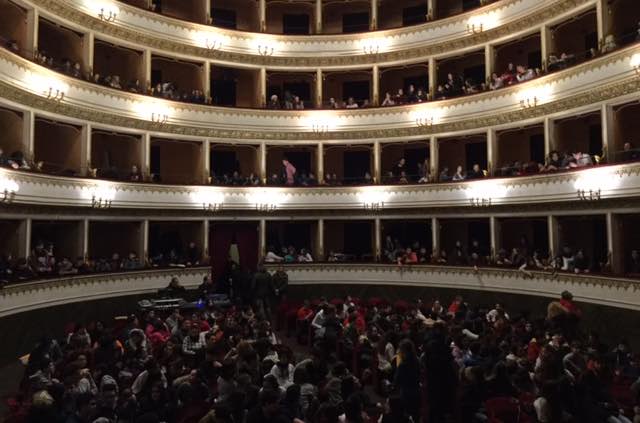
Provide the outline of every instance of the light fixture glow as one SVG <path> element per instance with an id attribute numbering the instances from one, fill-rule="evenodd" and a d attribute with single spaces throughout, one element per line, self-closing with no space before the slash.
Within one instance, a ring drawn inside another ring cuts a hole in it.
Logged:
<path id="1" fill-rule="evenodd" d="M 389 193 L 378 188 L 365 187 L 361 189 L 358 195 L 359 199 L 362 204 L 364 209 L 368 211 L 377 212 L 383 209 L 385 204 L 388 200 L 389 196 Z"/>
<path id="2" fill-rule="evenodd" d="M 360 40 L 360 46 L 364 53 L 368 55 L 373 55 L 384 52 L 388 51 L 391 44 L 391 41 L 387 38 L 365 38 Z"/>
<path id="3" fill-rule="evenodd" d="M 221 210 L 223 206 L 224 202 L 224 194 L 216 190 L 212 189 L 201 189 L 191 193 L 191 197 L 193 202 L 201 206 L 205 211 L 216 212 Z"/>
<path id="4" fill-rule="evenodd" d="M 251 194 L 251 201 L 255 206 L 256 210 L 260 212 L 272 212 L 276 210 L 282 201 L 282 197 L 280 192 L 275 190 L 260 190 Z"/>
<path id="5" fill-rule="evenodd" d="M 106 183 L 101 183 L 101 184 L 86 188 L 84 191 L 86 198 L 90 200 L 90 204 L 92 208 L 98 208 L 105 209 L 110 208 L 112 204 L 116 197 L 117 190 L 112 184 Z"/>
<path id="6" fill-rule="evenodd" d="M 602 194 L 615 189 L 619 187 L 621 182 L 621 176 L 607 168 L 594 168 L 581 171 L 574 184 L 574 186 L 580 199 L 599 199 Z"/>
<path id="7" fill-rule="evenodd" d="M 19 190 L 19 185 L 14 181 L 10 179 L 4 178 L 0 178 L 0 203 L 10 203 L 14 201 L 15 195 Z"/>
<path id="8" fill-rule="evenodd" d="M 532 108 L 536 107 L 541 104 L 547 102 L 551 99 L 552 95 L 552 88 L 548 85 L 541 86 L 523 90 L 518 93 L 518 97 L 519 103 L 522 108 Z"/>
<path id="9" fill-rule="evenodd" d="M 417 126 L 422 127 L 429 127 L 440 122 L 442 115 L 442 111 L 439 109 L 426 108 L 414 111 L 412 114 L 412 118 L 415 122 Z"/>
<path id="10" fill-rule="evenodd" d="M 500 182 L 488 180 L 489 181 L 483 181 L 469 182 L 466 188 L 465 193 L 469 201 L 472 206 L 491 206 L 495 201 L 506 197 L 508 190 L 507 186 Z"/>
<path id="11" fill-rule="evenodd" d="M 136 104 L 135 109 L 136 114 L 141 118 L 159 124 L 164 124 L 169 121 L 171 109 L 163 104 L 155 102 L 141 102 Z"/>
<path id="12" fill-rule="evenodd" d="M 66 83 L 54 77 L 46 77 L 33 73 L 28 76 L 29 85 L 39 94 L 53 101 L 59 102 L 63 100 L 69 90 L 69 85 Z"/>
<path id="13" fill-rule="evenodd" d="M 470 17 L 467 23 L 467 32 L 471 34 L 475 34 L 494 28 L 499 25 L 500 20 L 498 14 L 494 12 L 483 14 Z"/>
<path id="14" fill-rule="evenodd" d="M 85 0 L 84 5 L 95 14 L 103 21 L 108 22 L 115 22 L 116 19 L 120 11 L 119 7 L 114 3 L 108 1 L 92 0 Z"/>
<path id="15" fill-rule="evenodd" d="M 303 126 L 307 127 L 311 131 L 319 135 L 325 134 L 334 129 L 334 121 L 331 117 L 327 115 L 323 116 L 316 116 L 316 112 L 311 116 L 304 119 Z"/>
<path id="16" fill-rule="evenodd" d="M 227 44 L 227 37 L 223 36 L 223 35 L 210 32 L 197 32 L 193 37 L 194 41 L 198 46 L 212 51 L 219 50 L 225 45 Z"/>
<path id="17" fill-rule="evenodd" d="M 633 55 L 630 61 L 630 65 L 635 71 L 639 76 L 640 74 L 640 53 L 639 55 L 638 53 Z"/>

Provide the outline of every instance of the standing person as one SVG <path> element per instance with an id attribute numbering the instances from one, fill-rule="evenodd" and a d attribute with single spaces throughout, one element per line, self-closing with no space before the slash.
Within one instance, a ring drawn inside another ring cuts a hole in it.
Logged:
<path id="1" fill-rule="evenodd" d="M 283 162 L 284 173 L 286 177 L 286 185 L 294 185 L 295 181 L 295 178 L 297 170 L 296 169 L 287 159 L 283 159 L 282 164 Z"/>
<path id="2" fill-rule="evenodd" d="M 264 266 L 261 263 L 253 276 L 251 285 L 254 296 L 254 301 L 256 308 L 256 313 L 262 318 L 269 319 L 270 315 L 270 298 L 273 292 L 273 288 L 272 277 L 266 270 Z"/>
<path id="3" fill-rule="evenodd" d="M 272 275 L 271 279 L 274 292 L 274 308 L 278 308 L 283 300 L 286 296 L 288 285 L 288 275 L 284 269 L 284 267 L 280 264 L 277 269 Z"/>
<path id="4" fill-rule="evenodd" d="M 404 402 L 407 414 L 411 416 L 414 422 L 420 421 L 420 368 L 414 344 L 411 340 L 407 339 L 400 342 L 399 351 L 396 362 L 397 366 L 393 384 L 395 389 Z"/>

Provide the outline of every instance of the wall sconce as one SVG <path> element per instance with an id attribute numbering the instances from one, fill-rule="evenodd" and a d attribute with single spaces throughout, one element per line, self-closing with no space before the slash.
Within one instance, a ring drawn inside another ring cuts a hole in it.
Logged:
<path id="1" fill-rule="evenodd" d="M 531 108 L 535 108 L 538 104 L 538 98 L 535 96 L 531 97 L 529 97 L 521 99 L 520 102 L 521 107 L 527 109 Z"/>
<path id="2" fill-rule="evenodd" d="M 0 181 L 0 203 L 5 204 L 12 203 L 15 198 L 16 193 L 19 189 L 18 184 L 11 180 L 5 179 Z"/>
<path id="3" fill-rule="evenodd" d="M 488 207 L 492 205 L 492 199 L 487 197 L 488 198 L 475 197 L 469 199 L 470 205 L 474 207 Z"/>
<path id="4" fill-rule="evenodd" d="M 373 43 L 369 44 L 363 45 L 363 50 L 365 54 L 370 55 L 374 55 L 379 53 L 380 49 L 380 48 L 379 44 L 376 44 Z"/>
<path id="5" fill-rule="evenodd" d="M 257 46 L 258 53 L 263 56 L 271 56 L 273 55 L 275 50 L 273 46 L 263 45 L 261 44 Z"/>
<path id="6" fill-rule="evenodd" d="M 434 124 L 434 120 L 433 116 L 425 116 L 423 117 L 418 117 L 415 119 L 417 127 L 430 127 Z"/>
<path id="7" fill-rule="evenodd" d="M 113 200 L 108 199 L 106 198 L 98 197 L 94 195 L 91 200 L 91 207 L 97 209 L 107 209 L 111 208 L 112 202 Z"/>
<path id="8" fill-rule="evenodd" d="M 630 64 L 636 73 L 636 75 L 640 76 L 640 54 L 634 54 L 631 59 Z"/>
<path id="9" fill-rule="evenodd" d="M 470 34 L 474 34 L 481 33 L 483 30 L 483 23 L 468 23 L 467 26 L 467 32 Z"/>
<path id="10" fill-rule="evenodd" d="M 272 212 L 276 210 L 277 210 L 277 205 L 274 203 L 259 202 L 261 203 L 256 203 L 256 210 L 260 212 Z"/>
<path id="11" fill-rule="evenodd" d="M 201 205 L 203 210 L 207 212 L 217 212 L 222 210 L 224 201 L 224 195 L 220 192 L 213 191 L 205 189 L 200 190 L 190 193 L 194 203 Z"/>
<path id="12" fill-rule="evenodd" d="M 584 201 L 597 201 L 601 199 L 601 191 L 600 189 L 594 190 L 591 189 L 587 190 L 581 189 L 577 189 L 577 193 L 579 200 Z"/>
<path id="13" fill-rule="evenodd" d="M 315 134 L 319 135 L 326 134 L 328 131 L 328 124 L 324 123 L 315 123 L 313 124 L 312 125 L 312 130 Z"/>
<path id="14" fill-rule="evenodd" d="M 214 50 L 219 50 L 222 46 L 222 42 L 220 39 L 216 39 L 210 40 L 212 39 L 206 39 L 205 42 L 204 46 L 209 50 L 216 51 Z"/>
<path id="15" fill-rule="evenodd" d="M 114 9 L 110 10 L 105 10 L 105 8 L 101 8 L 99 13 L 98 14 L 99 18 L 103 21 L 111 23 L 116 21 L 117 16 L 117 10 Z"/>
<path id="16" fill-rule="evenodd" d="M 223 207 L 223 203 L 202 203 L 203 207 L 203 210 L 207 212 L 217 212 L 221 211 Z"/>
<path id="17" fill-rule="evenodd" d="M 58 88 L 50 87 L 45 92 L 45 94 L 46 98 L 55 102 L 60 102 L 64 99 L 65 95 L 65 93 L 62 89 Z"/>
<path id="18" fill-rule="evenodd" d="M 168 114 L 156 113 L 155 112 L 151 114 L 151 122 L 159 124 L 163 124 L 167 123 L 168 119 Z"/>
<path id="19" fill-rule="evenodd" d="M 367 202 L 363 203 L 363 206 L 364 210 L 369 212 L 376 213 L 381 211 L 384 207 L 384 203 L 383 201 L 379 201 L 377 202 Z"/>

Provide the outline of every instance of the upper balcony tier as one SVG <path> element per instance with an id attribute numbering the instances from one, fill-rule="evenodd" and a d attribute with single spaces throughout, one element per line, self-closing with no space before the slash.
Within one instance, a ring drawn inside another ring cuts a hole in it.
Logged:
<path id="1" fill-rule="evenodd" d="M 244 32 L 188 22 L 115 1 L 65 0 L 20 0 L 28 14 L 24 50 L 37 49 L 37 22 L 39 18 L 45 18 L 65 26 L 86 38 L 103 38 L 110 42 L 135 49 L 175 55 L 188 60 L 212 59 L 218 62 L 252 68 L 263 66 L 300 69 L 361 67 L 376 64 L 390 65 L 423 59 L 432 56 L 448 56 L 462 53 L 489 43 L 499 43 L 507 38 L 524 36 L 532 32 L 541 32 L 591 9 L 597 10 L 602 19 L 594 30 L 596 43 L 602 44 L 606 35 L 611 34 L 615 36 L 634 30 L 639 16 L 629 0 L 616 2 L 616 6 L 609 7 L 604 0 L 502 0 L 483 7 L 443 19 L 403 28 L 354 34 L 300 36 Z M 334 7 L 348 7 L 341 3 Z"/>

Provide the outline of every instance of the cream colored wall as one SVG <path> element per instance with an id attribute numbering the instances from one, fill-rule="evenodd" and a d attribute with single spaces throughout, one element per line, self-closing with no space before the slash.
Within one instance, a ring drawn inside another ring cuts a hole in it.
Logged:
<path id="1" fill-rule="evenodd" d="M 211 0 L 212 7 L 223 9 L 236 10 L 236 22 L 238 30 L 244 31 L 259 32 L 258 11 L 258 2 L 253 0 Z"/>
<path id="2" fill-rule="evenodd" d="M 86 66 L 83 59 L 83 49 L 84 37 L 66 28 L 57 26 L 41 18 L 40 17 L 38 40 L 38 48 L 40 52 L 44 51 L 47 57 L 54 57 L 55 61 L 59 62 L 63 59 L 67 58 L 73 63 L 79 62 L 84 70 Z"/>
<path id="3" fill-rule="evenodd" d="M 126 174 L 133 165 L 140 167 L 142 162 L 140 141 L 140 137 L 136 137 L 116 134 L 106 134 L 102 132 L 94 131 L 91 138 L 91 166 L 99 168 L 112 167 L 116 167 L 121 173 Z M 110 162 L 106 159 L 109 158 Z"/>
<path id="4" fill-rule="evenodd" d="M 23 118 L 21 113 L 17 113 L 11 110 L 0 108 L 0 132 L 2 135 L 0 138 L 0 146 L 4 151 L 4 155 L 9 156 L 14 152 L 23 150 L 22 144 L 23 126 Z"/>
<path id="5" fill-rule="evenodd" d="M 521 65 L 534 65 L 528 63 L 528 55 L 536 51 L 541 51 L 541 42 L 540 35 L 538 34 L 534 36 L 530 36 L 525 39 L 495 47 L 495 54 L 494 71 L 499 75 L 506 71 L 509 63 L 513 63 L 514 66 Z"/>
<path id="6" fill-rule="evenodd" d="M 203 0 L 162 0 L 162 13 L 176 18 L 201 23 L 206 23 L 206 13 Z"/>
<path id="7" fill-rule="evenodd" d="M 382 0 L 378 7 L 378 29 L 385 29 L 403 27 L 403 9 L 416 6 L 424 6 L 424 14 L 427 15 L 427 2 L 424 0 L 407 0 L 402 2 L 398 2 L 394 0 Z"/>
<path id="8" fill-rule="evenodd" d="M 509 163 L 517 161 L 526 162 L 531 160 L 530 149 L 530 137 L 536 135 L 544 135 L 544 128 L 541 126 L 534 126 L 518 130 L 498 132 L 496 141 L 497 149 L 497 162 L 494 164 L 498 167 L 501 167 Z"/>
<path id="9" fill-rule="evenodd" d="M 81 150 L 82 146 L 81 131 L 79 127 L 63 124 L 57 124 L 37 119 L 35 123 L 34 141 L 34 147 L 35 161 L 45 161 L 45 170 L 49 169 L 54 171 L 59 171 L 69 169 L 79 173 L 80 169 Z"/>
<path id="10" fill-rule="evenodd" d="M 160 174 L 162 183 L 179 184 L 199 184 L 203 183 L 202 176 L 202 144 L 197 142 L 174 141 L 170 140 L 152 139 L 152 146 L 160 146 Z"/>
<path id="11" fill-rule="evenodd" d="M 342 33 L 343 15 L 348 14 L 366 12 L 370 14 L 370 2 L 367 0 L 357 0 L 352 2 L 346 1 L 331 3 L 323 6 L 323 33 L 328 34 L 335 34 Z"/>
<path id="12" fill-rule="evenodd" d="M 140 222 L 104 222 L 92 221 L 89 225 L 89 257 L 94 258 L 99 258 L 104 257 L 110 259 L 113 253 L 119 253 L 121 258 L 126 256 L 130 251 L 134 251 L 140 257 L 144 254 L 140 249 L 142 242 L 142 226 Z"/>
<path id="13" fill-rule="evenodd" d="M 98 73 L 104 76 L 111 75 L 119 75 L 123 88 L 126 88 L 127 84 L 138 79 L 144 88 L 146 78 L 142 52 L 137 51 L 126 48 L 114 46 L 110 44 L 96 40 L 94 56 L 94 73 Z"/>
<path id="14" fill-rule="evenodd" d="M 281 3 L 273 3 L 267 2 L 267 10 L 266 15 L 267 19 L 266 24 L 267 33 L 283 34 L 283 14 L 305 14 L 309 15 L 309 33 L 313 35 L 315 28 L 315 4 L 295 2 Z"/>
<path id="15" fill-rule="evenodd" d="M 152 70 L 161 69 L 162 73 L 163 82 L 172 82 L 177 84 L 180 92 L 186 92 L 190 93 L 193 90 L 197 90 L 206 91 L 203 86 L 203 74 L 204 70 L 202 65 L 189 62 L 179 62 L 157 56 L 153 56 L 152 63 Z"/>
<path id="16" fill-rule="evenodd" d="M 14 3 L 8 0 L 0 0 L 0 37 L 4 38 L 3 43 L 10 39 L 15 40 L 20 48 L 21 52 L 25 50 L 30 50 L 32 46 L 27 46 L 27 15 L 26 11 L 18 6 Z"/>

